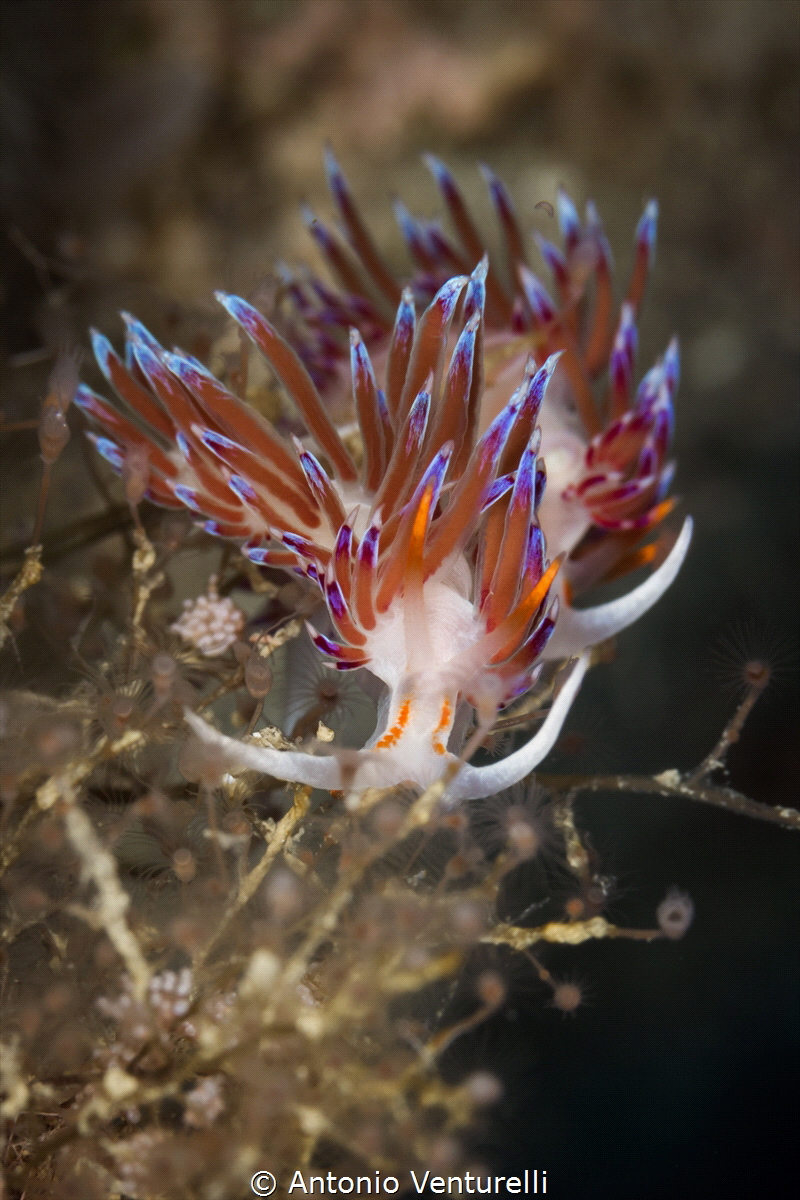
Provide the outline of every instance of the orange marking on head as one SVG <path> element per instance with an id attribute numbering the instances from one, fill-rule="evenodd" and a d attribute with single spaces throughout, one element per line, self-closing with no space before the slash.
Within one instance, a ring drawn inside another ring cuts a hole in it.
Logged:
<path id="1" fill-rule="evenodd" d="M 452 707 L 449 698 L 445 698 L 442 705 L 439 721 L 434 731 L 434 734 L 439 733 L 442 729 L 446 728 L 450 721 L 452 714 Z"/>
<path id="2" fill-rule="evenodd" d="M 379 749 L 390 748 L 398 742 L 408 722 L 411 711 L 411 697 L 404 699 L 399 710 L 396 722 L 376 743 L 374 748 Z"/>
<path id="3" fill-rule="evenodd" d="M 432 739 L 433 748 L 436 753 L 442 755 L 446 754 L 446 748 L 442 742 L 437 736 L 441 731 L 449 727 L 452 717 L 453 709 L 449 698 L 445 697 L 442 706 L 439 721 L 433 732 Z"/>

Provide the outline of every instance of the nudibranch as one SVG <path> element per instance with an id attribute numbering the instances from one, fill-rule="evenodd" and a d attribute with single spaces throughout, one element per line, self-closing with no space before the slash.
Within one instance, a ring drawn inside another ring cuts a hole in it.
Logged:
<path id="1" fill-rule="evenodd" d="M 651 537 L 670 509 L 668 451 L 679 364 L 675 341 L 633 392 L 637 316 L 654 248 L 656 205 L 650 201 L 638 226 L 632 282 L 614 325 L 610 251 L 592 204 L 584 226 L 565 192 L 557 198 L 564 250 L 539 238 L 539 250 L 554 279 L 556 302 L 527 265 L 522 234 L 505 187 L 488 169 L 484 172 L 504 237 L 510 288 L 489 258 L 453 178 L 438 160 L 428 159 L 461 243 L 455 245 L 435 222 L 416 220 L 398 203 L 399 224 L 418 269 L 407 287 L 398 285 L 376 250 L 336 161 L 328 154 L 329 179 L 344 231 L 338 235 L 309 214 L 309 224 L 343 290 L 338 291 L 311 277 L 285 276 L 282 301 L 269 316 L 237 295 L 216 294 L 232 319 L 268 362 L 302 419 L 308 437 L 288 440 L 193 356 L 163 347 L 129 315 L 123 358 L 98 332 L 92 335 L 99 368 L 124 405 L 124 412 L 82 384 L 76 402 L 103 431 L 93 442 L 119 472 L 130 454 L 147 454 L 149 500 L 195 511 L 207 531 L 238 542 L 252 562 L 302 573 L 321 590 L 331 625 L 308 632 L 334 670 L 366 669 L 385 685 L 375 732 L 362 750 L 319 754 L 263 748 L 226 738 L 197 717 L 186 717 L 200 738 L 219 745 L 230 762 L 290 781 L 331 789 L 385 787 L 408 781 L 424 787 L 447 774 L 451 800 L 486 797 L 528 775 L 553 746 L 588 665 L 590 648 L 631 624 L 661 596 L 679 571 L 691 538 L 690 517 L 670 549 L 667 535 Z M 499 709 L 534 686 L 545 660 L 575 660 L 536 735 L 505 759 L 481 768 L 462 761 L 490 726 Z M 649 578 L 617 600 L 582 610 L 573 606 L 575 593 L 649 563 Z M 340 407 L 345 377 L 360 438 L 360 455 L 329 415 L 332 396 Z"/>

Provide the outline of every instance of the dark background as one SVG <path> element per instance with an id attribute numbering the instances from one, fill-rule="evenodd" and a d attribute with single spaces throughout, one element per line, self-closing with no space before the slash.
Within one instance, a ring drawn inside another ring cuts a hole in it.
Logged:
<path id="1" fill-rule="evenodd" d="M 400 273 L 405 262 L 388 201 L 395 191 L 424 216 L 440 208 L 419 151 L 437 152 L 451 165 L 479 215 L 489 214 L 475 162 L 485 160 L 505 178 L 526 226 L 559 182 L 599 204 L 622 277 L 630 266 L 633 228 L 646 198 L 656 194 L 662 207 L 656 270 L 640 327 L 640 374 L 677 331 L 685 354 L 677 417 L 677 490 L 696 519 L 696 538 L 681 576 L 658 608 L 621 637 L 616 661 L 593 671 L 548 770 L 643 771 L 690 767 L 707 752 L 735 704 L 737 670 L 748 656 L 765 654 L 776 675 L 730 757 L 732 785 L 768 803 L 797 803 L 799 746 L 796 672 L 799 298 L 798 165 L 800 6 L 791 0 L 3 0 L 3 29 L 3 413 L 9 423 L 35 416 L 51 362 L 37 354 L 65 340 L 83 345 L 90 322 L 119 340 L 118 308 L 131 308 L 163 338 L 213 318 L 213 288 L 250 289 L 277 258 L 315 261 L 296 206 L 304 199 L 329 216 L 320 151 L 330 138 L 380 243 Z M 468 1055 L 504 1073 L 508 1090 L 481 1143 L 484 1158 L 514 1169 L 546 1167 L 553 1197 L 777 1196 L 789 1193 L 786 1170 L 796 1138 L 798 861 L 796 836 L 692 804 L 617 794 L 580 801 L 579 814 L 617 888 L 610 915 L 621 923 L 646 925 L 670 884 L 688 889 L 698 906 L 694 927 L 681 944 L 600 943 L 548 955 L 548 966 L 585 984 L 589 1004 L 571 1020 L 546 1007 L 545 991 L 520 970 L 506 1011 L 470 1044 Z M 35 434 L 3 438 L 4 545 L 31 534 L 39 470 Z M 57 468 L 47 529 L 102 508 L 75 437 Z M 52 689 L 66 686 L 23 640 L 22 664 L 11 668 L 12 681 Z M 61 557 L 50 566 L 51 591 L 86 569 L 80 558 Z M 55 636 L 69 618 L 44 605 L 39 617 Z"/>

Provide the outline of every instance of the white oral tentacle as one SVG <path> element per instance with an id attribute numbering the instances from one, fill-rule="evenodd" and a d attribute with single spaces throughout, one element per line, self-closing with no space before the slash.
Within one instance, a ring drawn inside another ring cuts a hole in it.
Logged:
<path id="1" fill-rule="evenodd" d="M 585 649 L 611 637 L 633 623 L 656 603 L 673 582 L 681 567 L 691 542 L 693 527 L 692 517 L 687 516 L 678 539 L 664 562 L 639 586 L 619 599 L 581 611 L 562 604 L 555 629 L 543 654 L 545 660 L 563 659 L 580 653 Z"/>
<path id="2" fill-rule="evenodd" d="M 522 780 L 542 761 L 555 744 L 572 703 L 580 687 L 589 663 L 589 655 L 586 651 L 576 662 L 567 680 L 555 699 L 538 733 L 521 748 L 499 762 L 478 769 L 467 764 L 461 767 L 447 790 L 448 802 L 486 798 Z"/>
<path id="3" fill-rule="evenodd" d="M 222 752 L 225 761 L 231 766 L 241 769 L 249 768 L 285 781 L 327 789 L 338 789 L 342 787 L 340 764 L 334 756 L 315 756 L 297 751 L 285 751 L 243 743 L 220 733 L 204 720 L 189 710 L 185 710 L 185 719 L 199 739 L 206 745 L 217 746 Z"/>

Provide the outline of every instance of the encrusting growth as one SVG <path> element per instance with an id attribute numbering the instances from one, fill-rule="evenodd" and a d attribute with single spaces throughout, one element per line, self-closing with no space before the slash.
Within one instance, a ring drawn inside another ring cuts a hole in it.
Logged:
<path id="1" fill-rule="evenodd" d="M 82 385 L 75 401 L 105 432 L 91 437 L 100 452 L 124 475 L 129 458 L 150 464 L 146 496 L 160 505 L 191 508 L 208 532 L 239 541 L 252 562 L 292 570 L 314 581 L 326 602 L 330 628 L 308 632 L 336 670 L 366 668 L 386 686 L 375 733 L 356 757 L 256 748 L 226 739 L 197 717 L 187 716 L 199 737 L 216 743 L 231 762 L 298 783 L 347 790 L 411 781 L 425 788 L 447 771 L 450 799 L 487 796 L 526 776 L 551 749 L 586 669 L 588 648 L 620 631 L 647 610 L 674 580 L 692 537 L 689 517 L 671 550 L 665 538 L 639 544 L 670 510 L 667 454 L 679 365 L 675 341 L 634 392 L 635 322 L 653 252 L 657 206 L 650 201 L 638 228 L 632 281 L 614 331 L 609 252 L 596 211 L 589 204 L 585 228 L 566 193 L 557 202 L 565 250 L 540 240 L 540 251 L 554 278 L 557 304 L 525 263 L 523 239 L 503 184 L 489 171 L 484 172 L 506 242 L 513 289 L 504 288 L 447 168 L 428 159 L 462 244 L 455 247 L 435 224 L 415 221 L 401 205 L 397 217 L 419 271 L 409 288 L 396 285 L 369 238 L 338 165 L 328 153 L 329 180 L 350 249 L 315 218 L 310 227 L 348 295 L 343 299 L 320 284 L 288 284 L 297 319 L 285 334 L 244 298 L 218 293 L 219 301 L 272 368 L 303 420 L 309 437 L 290 443 L 192 356 L 165 349 L 129 315 L 124 362 L 101 334 L 93 334 L 96 359 L 130 416 Z M 578 657 L 537 734 L 522 748 L 487 768 L 462 763 L 485 736 L 499 708 L 531 688 L 546 661 Z M 345 345 L 337 340 L 338 327 L 358 310 L 364 319 L 349 331 L 350 389 L 364 454 L 358 466 L 325 405 L 340 378 Z M 645 582 L 612 603 L 581 610 L 572 607 L 573 593 L 650 562 L 656 567 Z M 607 395 L 598 403 L 592 385 L 608 369 Z M 319 335 L 327 320 L 328 339 L 297 337 L 300 326 Z M 465 744 L 472 709 L 478 732 Z M 594 284 L 591 312 L 586 298 L 590 279 Z"/>

